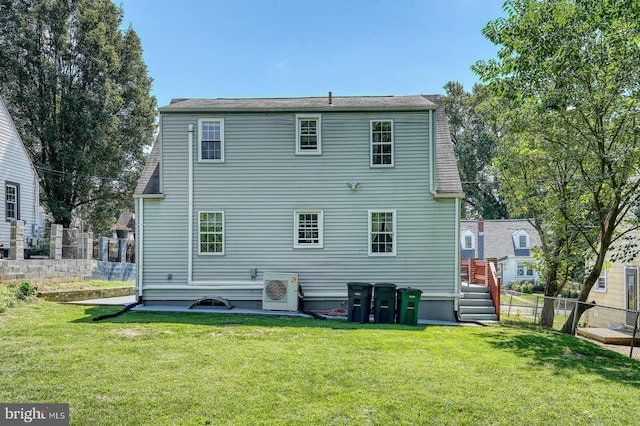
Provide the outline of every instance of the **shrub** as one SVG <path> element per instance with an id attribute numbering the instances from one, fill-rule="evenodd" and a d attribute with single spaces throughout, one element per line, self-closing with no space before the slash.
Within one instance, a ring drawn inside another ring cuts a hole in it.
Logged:
<path id="1" fill-rule="evenodd" d="M 518 292 L 529 294 L 533 294 L 533 283 L 529 281 L 525 280 L 526 281 L 518 282 L 517 280 L 513 280 L 510 284 L 514 281 L 516 281 L 516 282 L 513 286 L 512 284 L 512 289 Z"/>
<path id="2" fill-rule="evenodd" d="M 507 288 L 513 290 L 514 290 L 518 287 L 520 283 L 518 280 L 514 279 L 508 282 L 510 283 L 507 284 Z"/>
<path id="3" fill-rule="evenodd" d="M 37 291 L 37 287 L 32 284 L 29 280 L 23 280 L 20 284 L 15 290 L 15 295 L 17 299 L 21 300 L 25 300 L 34 295 Z"/>

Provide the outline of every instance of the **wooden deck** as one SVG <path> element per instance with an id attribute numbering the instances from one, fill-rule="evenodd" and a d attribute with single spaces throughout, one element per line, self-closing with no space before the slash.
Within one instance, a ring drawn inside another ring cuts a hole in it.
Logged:
<path id="1" fill-rule="evenodd" d="M 575 331 L 578 335 L 604 343 L 609 344 L 630 346 L 633 338 L 632 334 L 629 334 L 622 331 L 605 328 L 579 328 Z M 636 336 L 634 347 L 635 346 L 640 344 L 640 336 Z"/>

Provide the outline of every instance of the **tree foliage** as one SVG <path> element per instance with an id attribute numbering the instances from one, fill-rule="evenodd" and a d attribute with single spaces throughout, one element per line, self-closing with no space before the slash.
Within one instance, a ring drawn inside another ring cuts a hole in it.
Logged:
<path id="1" fill-rule="evenodd" d="M 449 120 L 451 135 L 465 194 L 465 207 L 462 213 L 465 217 L 482 217 L 486 219 L 500 219 L 508 217 L 507 207 L 498 196 L 500 182 L 490 169 L 496 150 L 497 127 L 495 117 L 491 116 L 492 110 L 483 108 L 483 104 L 492 95 L 483 85 L 474 85 L 472 93 L 466 92 L 460 82 L 448 82 L 444 87 L 446 91 L 444 106 Z"/>
<path id="2" fill-rule="evenodd" d="M 151 83 L 143 60 L 140 40 L 133 29 L 121 30 L 123 11 L 108 0 L 0 0 L 0 86 L 17 127 L 38 171 L 42 189 L 43 204 L 56 223 L 69 225 L 75 215 L 81 215 L 98 224 L 129 201 L 143 163 L 143 146 L 151 144 L 155 117 L 155 98 L 150 95 Z"/>
<path id="3" fill-rule="evenodd" d="M 557 279 L 565 274 L 561 268 L 579 264 L 576 259 L 587 260 L 587 270 L 579 301 L 585 301 L 614 247 L 630 247 L 626 238 L 637 225 L 634 214 L 638 204 L 640 165 L 640 2 L 628 0 L 508 0 L 505 4 L 506 17 L 489 23 L 482 32 L 500 48 L 497 59 L 475 63 L 474 68 L 502 99 L 503 117 L 508 133 L 501 145 L 500 164 L 502 175 L 508 181 L 513 200 L 523 209 L 536 213 L 538 225 L 548 239 L 543 249 L 547 273 L 554 271 Z M 622 250 L 617 253 L 625 257 L 634 255 L 634 250 Z M 571 318 L 562 330 L 569 331 Z"/>

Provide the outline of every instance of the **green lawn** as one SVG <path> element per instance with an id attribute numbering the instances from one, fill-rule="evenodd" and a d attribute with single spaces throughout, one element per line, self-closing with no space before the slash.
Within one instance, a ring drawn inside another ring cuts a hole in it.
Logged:
<path id="1" fill-rule="evenodd" d="M 28 304 L 19 304 L 0 315 L 0 401 L 7 403 L 44 402 L 70 404 L 72 425 L 192 425 L 245 424 L 336 425 L 389 424 L 494 425 L 635 424 L 640 396 L 640 363 L 566 335 L 545 331 L 527 323 L 511 323 L 490 327 L 362 325 L 335 320 L 215 314 L 163 314 L 131 312 L 102 322 L 91 322 L 94 316 L 114 311 L 118 308 L 89 308 L 38 301 Z"/>

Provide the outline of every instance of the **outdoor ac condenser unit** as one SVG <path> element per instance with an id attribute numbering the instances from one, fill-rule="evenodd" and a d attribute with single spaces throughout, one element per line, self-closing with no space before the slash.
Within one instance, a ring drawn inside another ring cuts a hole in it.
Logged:
<path id="1" fill-rule="evenodd" d="M 263 293 L 262 310 L 287 311 L 298 311 L 298 275 L 295 273 L 285 273 L 265 272 L 263 275 L 264 288 Z"/>

